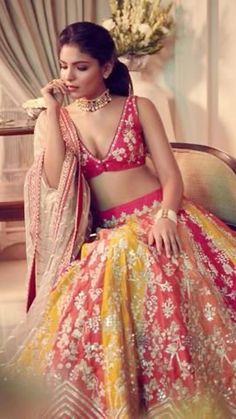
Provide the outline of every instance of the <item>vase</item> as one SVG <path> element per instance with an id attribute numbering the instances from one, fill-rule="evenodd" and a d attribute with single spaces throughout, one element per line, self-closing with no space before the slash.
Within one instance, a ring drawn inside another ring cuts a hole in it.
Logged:
<path id="1" fill-rule="evenodd" d="M 140 72 L 144 70 L 147 65 L 150 56 L 148 54 L 146 55 L 138 55 L 129 54 L 119 57 L 119 60 L 125 64 L 128 67 L 129 71 Z"/>

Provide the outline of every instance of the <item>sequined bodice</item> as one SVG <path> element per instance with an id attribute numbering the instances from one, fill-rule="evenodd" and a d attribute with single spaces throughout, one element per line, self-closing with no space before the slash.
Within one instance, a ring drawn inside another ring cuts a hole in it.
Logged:
<path id="1" fill-rule="evenodd" d="M 136 103 L 136 96 L 128 96 L 125 102 L 121 117 L 114 137 L 107 154 L 103 159 L 99 159 L 94 156 L 80 140 L 81 158 L 81 166 L 86 179 L 90 179 L 104 172 L 115 171 L 120 171 L 144 165 L 145 161 L 145 149 L 141 125 L 139 121 Z"/>

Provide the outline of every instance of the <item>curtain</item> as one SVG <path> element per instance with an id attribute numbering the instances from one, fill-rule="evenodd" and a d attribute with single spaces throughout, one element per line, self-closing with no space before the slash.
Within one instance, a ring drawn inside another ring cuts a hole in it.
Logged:
<path id="1" fill-rule="evenodd" d="M 58 71 L 56 43 L 57 36 L 62 29 L 69 24 L 81 20 L 93 21 L 96 17 L 96 0 L 0 0 L 0 116 L 20 120 L 23 114 L 21 104 L 29 98 L 39 96 L 41 87 L 50 80 L 58 76 Z M 33 159 L 33 145 L 31 136 L 16 136 L 12 137 L 0 137 L 0 196 L 7 196 L 11 199 L 23 199 L 23 185 L 25 174 Z M 9 223 L 0 223 L 0 252 L 12 245 L 24 241 L 24 233 L 21 226 L 13 226 Z"/>
<path id="2" fill-rule="evenodd" d="M 39 95 L 39 89 L 51 79 L 57 77 L 58 73 L 56 42 L 57 34 L 67 25 L 79 20 L 94 20 L 95 14 L 96 0 L 1 0 L 0 5 L 0 61 L 14 78 L 24 91 L 28 97 L 35 97 Z"/>

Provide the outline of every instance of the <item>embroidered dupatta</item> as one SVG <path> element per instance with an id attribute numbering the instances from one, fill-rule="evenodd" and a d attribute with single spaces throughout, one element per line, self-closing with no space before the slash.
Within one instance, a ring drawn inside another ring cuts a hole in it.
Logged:
<path id="1" fill-rule="evenodd" d="M 75 127 L 66 110 L 62 108 L 60 115 L 60 130 L 66 145 L 66 152 L 61 174 L 58 190 L 53 190 L 53 200 L 42 199 L 46 189 L 50 189 L 45 183 L 43 176 L 44 151 L 41 152 L 28 172 L 25 183 L 25 204 L 26 240 L 28 271 L 28 283 L 27 316 L 13 332 L 4 346 L 4 357 L 11 362 L 19 352 L 21 348 L 36 328 L 44 311 L 48 295 L 60 275 L 68 266 L 78 254 L 89 228 L 90 194 L 89 187 L 83 176 L 79 162 L 79 144 Z M 42 115 L 39 116 L 35 129 L 35 141 L 42 135 Z M 50 244 L 45 252 L 42 238 L 46 229 Z M 40 263 L 40 273 L 37 268 Z M 43 261 L 40 253 L 42 249 Z"/>

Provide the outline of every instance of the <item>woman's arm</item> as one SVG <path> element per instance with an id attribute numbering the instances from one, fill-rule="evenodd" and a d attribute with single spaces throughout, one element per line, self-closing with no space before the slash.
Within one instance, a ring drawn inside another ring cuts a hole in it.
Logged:
<path id="1" fill-rule="evenodd" d="M 138 98 L 137 104 L 139 113 L 139 116 L 143 131 L 146 144 L 151 156 L 163 190 L 163 199 L 161 205 L 162 209 L 170 209 L 177 212 L 181 204 L 183 193 L 183 183 L 181 175 L 170 146 L 161 121 L 159 114 L 154 105 L 149 99 L 143 98 Z M 175 223 L 171 220 L 167 218 L 160 218 L 155 223 L 153 229 L 150 233 L 149 244 L 151 244 L 155 241 L 157 246 L 157 250 L 161 252 L 164 244 L 166 253 L 169 258 L 172 254 L 178 256 L 181 244 L 179 240 Z"/>
<path id="2" fill-rule="evenodd" d="M 62 168 L 65 156 L 65 144 L 61 135 L 59 123 L 60 109 L 62 104 L 63 98 L 66 93 L 66 88 L 62 81 L 59 79 L 51 82 L 41 89 L 42 97 L 43 95 L 47 108 L 45 122 L 46 126 L 44 168 L 44 172 L 48 185 L 53 188 L 57 188 L 59 183 Z"/>
<path id="3" fill-rule="evenodd" d="M 163 195 L 162 208 L 172 209 L 177 212 L 181 204 L 183 192 L 183 183 L 181 175 L 169 143 L 161 120 L 159 114 L 154 105 L 149 99 L 143 98 L 138 98 L 138 103 L 139 116 L 143 131 L 146 144 L 149 151 L 161 184 L 163 191 Z"/>

